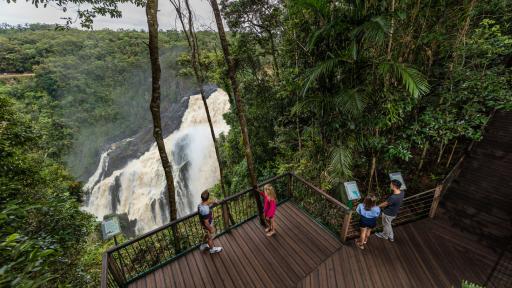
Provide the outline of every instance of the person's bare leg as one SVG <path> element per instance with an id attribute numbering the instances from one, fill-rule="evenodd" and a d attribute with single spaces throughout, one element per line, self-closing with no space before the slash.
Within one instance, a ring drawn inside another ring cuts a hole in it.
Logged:
<path id="1" fill-rule="evenodd" d="M 270 220 L 271 219 L 265 218 L 265 226 L 266 224 L 265 232 L 267 233 L 271 231 L 271 227 Z"/>
<path id="2" fill-rule="evenodd" d="M 370 237 L 372 229 L 371 228 L 367 228 L 366 230 L 365 237 L 363 244 L 366 244 L 368 240 L 369 236 Z"/>
<path id="3" fill-rule="evenodd" d="M 360 228 L 360 236 L 358 240 L 357 239 L 356 244 L 360 246 L 363 245 L 365 238 L 366 232 L 366 228 Z"/>
<path id="4" fill-rule="evenodd" d="M 275 234 L 275 227 L 274 218 L 271 218 L 270 221 L 270 231 L 273 233 L 271 234 Z"/>

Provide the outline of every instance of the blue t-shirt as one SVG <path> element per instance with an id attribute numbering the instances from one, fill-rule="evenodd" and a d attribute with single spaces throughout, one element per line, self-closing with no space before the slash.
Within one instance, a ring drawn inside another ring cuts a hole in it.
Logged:
<path id="1" fill-rule="evenodd" d="M 376 206 L 373 206 L 370 210 L 366 210 L 363 203 L 361 203 L 357 206 L 356 211 L 357 213 L 366 218 L 375 218 L 379 216 L 381 211 L 380 207 Z"/>

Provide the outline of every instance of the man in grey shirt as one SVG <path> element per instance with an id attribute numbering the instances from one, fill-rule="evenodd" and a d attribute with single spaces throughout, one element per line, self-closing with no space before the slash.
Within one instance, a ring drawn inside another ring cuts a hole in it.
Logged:
<path id="1" fill-rule="evenodd" d="M 383 208 L 382 219 L 383 228 L 383 232 L 377 233 L 375 234 L 377 237 L 390 240 L 392 243 L 394 240 L 394 236 L 392 226 L 392 222 L 396 217 L 399 211 L 399 209 L 403 201 L 405 193 L 404 191 L 400 190 L 402 184 L 399 180 L 393 179 L 390 184 L 393 194 L 387 198 L 387 200 L 380 204 L 379 207 Z"/>

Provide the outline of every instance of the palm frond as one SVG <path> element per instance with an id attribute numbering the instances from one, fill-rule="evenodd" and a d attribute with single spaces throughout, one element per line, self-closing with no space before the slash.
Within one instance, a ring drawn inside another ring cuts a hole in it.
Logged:
<path id="1" fill-rule="evenodd" d="M 337 58 L 332 58 L 324 61 L 320 63 L 311 69 L 307 72 L 306 79 L 302 94 L 305 95 L 309 88 L 320 76 L 330 74 L 335 68 L 342 60 L 342 58 L 341 58 L 335 57 Z"/>
<path id="2" fill-rule="evenodd" d="M 334 185 L 341 183 L 348 179 L 352 177 L 352 165 L 353 161 L 352 154 L 352 149 L 347 146 L 339 146 L 331 150 L 330 160 L 329 165 L 326 172 L 327 172 L 329 182 Z"/>
<path id="3" fill-rule="evenodd" d="M 314 13 L 318 16 L 324 19 L 329 19 L 329 1 L 325 0 L 296 0 L 291 2 L 295 7 L 305 9 L 310 11 Z"/>
<path id="4" fill-rule="evenodd" d="M 339 109 L 344 113 L 348 114 L 354 117 L 360 116 L 362 113 L 368 102 L 368 98 L 367 98 L 366 94 L 362 93 L 356 89 L 346 89 L 340 92 L 336 98 L 336 104 Z"/>
<path id="5" fill-rule="evenodd" d="M 390 63 L 381 63 L 379 66 L 379 70 L 381 74 L 385 77 L 390 74 L 397 78 L 400 78 L 403 84 L 411 96 L 416 97 L 424 95 L 430 91 L 430 86 L 425 76 L 421 72 L 414 68 L 406 64 L 400 63 L 388 62 Z"/>
<path id="6" fill-rule="evenodd" d="M 375 43 L 382 44 L 386 38 L 389 32 L 390 26 L 389 21 L 383 16 L 376 16 L 365 22 L 356 28 L 351 32 L 353 37 L 359 39 L 364 42 L 371 43 Z"/>

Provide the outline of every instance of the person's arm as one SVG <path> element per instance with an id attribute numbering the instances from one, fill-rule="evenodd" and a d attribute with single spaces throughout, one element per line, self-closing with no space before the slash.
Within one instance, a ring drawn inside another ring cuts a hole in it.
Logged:
<path id="1" fill-rule="evenodd" d="M 261 196 L 264 197 L 266 196 L 264 192 L 262 191 L 258 191 Z"/>
<path id="2" fill-rule="evenodd" d="M 361 215 L 361 205 L 359 204 L 356 208 L 356 212 L 360 215 Z"/>
<path id="3" fill-rule="evenodd" d="M 387 201 L 382 202 L 384 203 L 379 204 L 379 208 L 384 208 L 388 206 L 389 204 L 389 202 Z"/>

